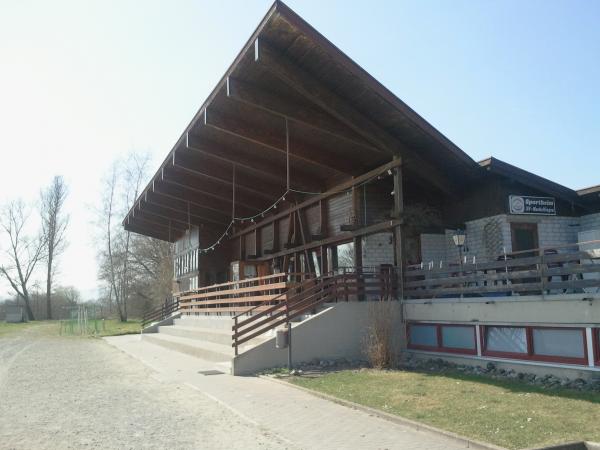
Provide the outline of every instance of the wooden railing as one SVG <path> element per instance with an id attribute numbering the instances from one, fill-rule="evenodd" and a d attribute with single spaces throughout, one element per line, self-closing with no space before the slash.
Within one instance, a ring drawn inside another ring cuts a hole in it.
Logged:
<path id="1" fill-rule="evenodd" d="M 179 310 L 179 302 L 177 298 L 167 298 L 163 304 L 159 307 L 155 309 L 144 314 L 142 320 L 141 327 L 144 328 L 149 324 L 153 322 L 157 322 L 166 319 Z"/>
<path id="2" fill-rule="evenodd" d="M 320 305 L 327 302 L 347 301 L 352 298 L 357 299 L 373 298 L 382 299 L 398 298 L 398 271 L 394 268 L 379 269 L 353 268 L 338 271 L 321 276 L 309 279 L 293 287 L 285 293 L 274 299 L 273 304 L 267 306 L 262 304 L 235 316 L 232 331 L 233 346 L 237 356 L 239 346 L 258 336 L 263 334 L 297 317 L 315 310 Z"/>
<path id="3" fill-rule="evenodd" d="M 178 296 L 182 313 L 188 315 L 213 314 L 238 314 L 258 306 L 264 308 L 271 304 L 285 300 L 285 293 L 303 279 L 315 277 L 310 273 L 294 274 L 284 274 L 280 273 L 266 276 L 212 285 L 194 290 L 181 293 Z"/>
<path id="4" fill-rule="evenodd" d="M 513 295 L 558 294 L 583 292 L 600 293 L 600 241 L 591 241 L 576 244 L 518 252 L 502 255 L 496 261 L 480 263 L 469 263 L 444 265 L 432 267 L 418 267 L 407 268 L 404 277 L 403 293 L 405 298 L 481 297 Z"/>

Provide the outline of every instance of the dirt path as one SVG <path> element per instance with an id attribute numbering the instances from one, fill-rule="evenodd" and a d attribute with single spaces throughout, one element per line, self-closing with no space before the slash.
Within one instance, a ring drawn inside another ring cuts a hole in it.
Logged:
<path id="1" fill-rule="evenodd" d="M 163 383 L 141 364 L 132 364 L 132 359 L 100 340 L 88 338 L 61 338 L 48 336 L 41 325 L 0 339 L 0 449 L 76 449 L 80 448 L 125 449 L 203 448 L 208 449 L 283 449 L 291 446 L 254 424 L 246 422 L 203 394 L 184 385 L 173 386 Z"/>

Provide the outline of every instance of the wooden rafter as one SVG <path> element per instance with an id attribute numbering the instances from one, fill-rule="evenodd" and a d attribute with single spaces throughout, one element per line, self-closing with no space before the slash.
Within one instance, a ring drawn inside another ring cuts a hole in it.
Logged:
<path id="1" fill-rule="evenodd" d="M 265 149 L 280 155 L 286 155 L 285 142 L 285 120 L 280 119 L 281 133 L 274 133 L 266 132 L 238 118 L 233 119 L 212 108 L 206 108 L 204 114 L 204 125 L 221 132 L 253 144 L 260 145 Z M 350 161 L 331 156 L 317 148 L 312 148 L 292 137 L 291 143 L 290 160 L 304 163 L 326 171 L 350 174 L 356 171 L 356 166 Z"/>
<path id="2" fill-rule="evenodd" d="M 201 158 L 194 154 L 191 150 L 185 149 L 173 153 L 172 162 L 172 166 L 193 176 L 199 178 L 205 178 L 231 187 L 233 185 L 232 172 L 233 163 L 223 164 L 215 164 L 215 161 L 207 161 L 206 158 Z M 271 199 L 274 193 L 280 191 L 282 188 L 280 184 L 266 181 L 255 176 L 249 176 L 247 172 L 238 171 L 237 177 L 235 181 L 235 185 L 237 190 L 245 191 L 257 196 Z"/>
<path id="3" fill-rule="evenodd" d="M 255 60 L 289 86 L 340 121 L 348 126 L 378 147 L 387 151 L 390 155 L 403 155 L 406 164 L 410 164 L 417 173 L 426 173 L 427 177 L 440 189 L 449 193 L 456 193 L 456 188 L 449 181 L 442 171 L 408 149 L 404 144 L 384 130 L 356 109 L 347 101 L 323 86 L 317 79 L 284 55 L 280 54 L 263 41 L 257 41 L 255 48 Z"/>
<path id="4" fill-rule="evenodd" d="M 231 204 L 232 200 L 232 184 L 227 185 L 209 178 L 196 176 L 182 169 L 178 166 L 171 166 L 163 169 L 163 179 L 177 183 L 204 194 L 220 199 L 227 199 Z M 276 200 L 278 192 L 274 192 L 263 194 L 259 196 L 253 193 L 236 189 L 236 197 L 239 203 L 243 203 L 249 207 L 261 210 Z"/>
<path id="5" fill-rule="evenodd" d="M 202 220 L 221 224 L 227 222 L 231 219 L 231 215 L 227 212 L 220 210 L 211 209 L 191 201 L 185 201 L 178 197 L 157 190 L 147 192 L 144 196 L 144 201 L 153 204 L 179 212 L 187 214 L 188 210 L 188 206 L 191 214 Z"/>
<path id="6" fill-rule="evenodd" d="M 186 147 L 191 150 L 199 154 L 220 160 L 231 164 L 235 164 L 238 171 L 246 171 L 252 174 L 257 175 L 262 179 L 279 184 L 285 189 L 286 184 L 285 173 L 282 173 L 282 166 L 265 161 L 264 158 L 246 155 L 226 147 L 207 143 L 197 136 L 188 133 L 187 138 Z M 321 179 L 300 172 L 296 170 L 294 173 L 293 186 L 299 189 L 308 190 L 318 190 L 322 184 Z"/>
<path id="7" fill-rule="evenodd" d="M 196 203 L 204 204 L 218 210 L 229 210 L 231 207 L 232 199 L 225 196 L 221 196 L 186 184 L 169 178 L 163 178 L 161 182 L 179 190 L 181 197 L 186 200 L 189 199 L 195 199 Z M 240 209 L 249 213 L 256 213 L 261 211 L 260 207 L 239 202 Z"/>
<path id="8" fill-rule="evenodd" d="M 280 117 L 287 118 L 303 125 L 320 131 L 374 153 L 380 154 L 384 151 L 379 149 L 338 121 L 317 108 L 306 108 L 288 99 L 283 98 L 253 84 L 228 76 L 226 86 L 226 93 L 229 98 Z"/>

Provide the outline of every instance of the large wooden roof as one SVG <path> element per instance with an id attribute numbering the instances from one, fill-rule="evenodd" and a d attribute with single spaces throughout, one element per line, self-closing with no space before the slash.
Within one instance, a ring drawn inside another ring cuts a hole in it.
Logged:
<path id="1" fill-rule="evenodd" d="M 272 6 L 231 66 L 195 116 L 123 221 L 126 229 L 164 240 L 175 241 L 188 227 L 188 223 L 222 231 L 231 220 L 233 169 L 235 163 L 236 213 L 249 215 L 263 210 L 282 194 L 286 187 L 286 126 L 289 138 L 290 185 L 297 190 L 320 192 L 334 184 L 365 172 L 389 161 L 395 156 L 402 156 L 406 182 L 431 187 L 449 195 L 456 195 L 482 171 L 478 164 L 338 49 L 283 3 L 277 1 Z"/>

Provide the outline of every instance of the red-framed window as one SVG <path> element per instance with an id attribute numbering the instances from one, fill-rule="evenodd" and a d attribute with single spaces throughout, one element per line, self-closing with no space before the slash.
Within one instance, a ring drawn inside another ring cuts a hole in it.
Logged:
<path id="1" fill-rule="evenodd" d="M 600 328 L 593 328 L 592 331 L 592 335 L 594 355 L 594 363 L 596 366 L 600 366 Z"/>
<path id="2" fill-rule="evenodd" d="M 477 354 L 475 326 L 471 325 L 453 324 L 444 324 L 417 322 L 408 323 L 407 330 L 407 336 L 408 348 L 431 351 L 465 354 Z"/>
<path id="3" fill-rule="evenodd" d="M 587 349 L 587 344 L 585 328 L 557 327 L 515 326 L 493 325 L 495 326 L 482 326 L 480 332 L 482 355 L 505 358 L 573 364 L 588 364 Z"/>

